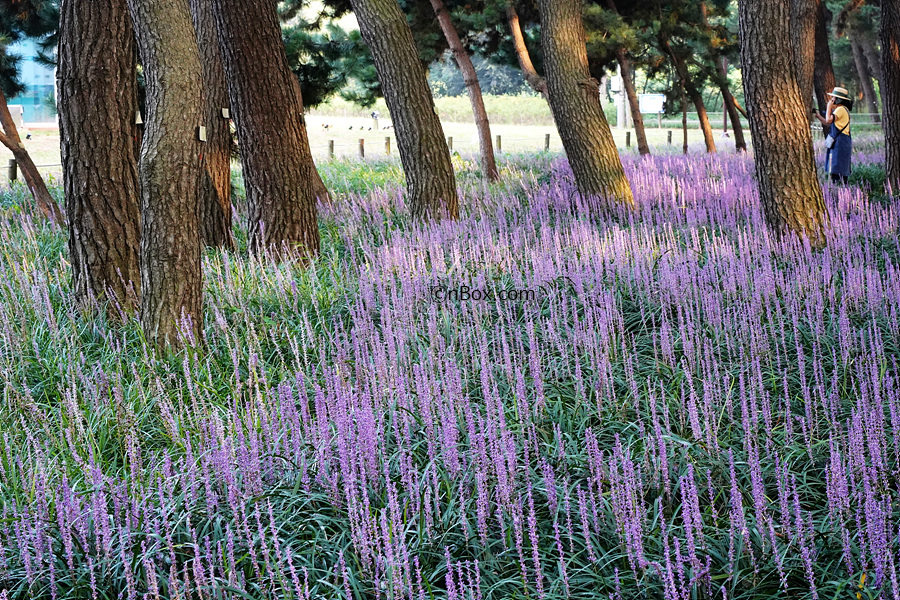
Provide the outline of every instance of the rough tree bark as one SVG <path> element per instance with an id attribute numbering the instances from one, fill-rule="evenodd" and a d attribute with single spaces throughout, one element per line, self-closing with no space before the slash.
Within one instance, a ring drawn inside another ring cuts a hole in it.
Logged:
<path id="1" fill-rule="evenodd" d="M 9 149 L 21 170 L 27 186 L 35 199 L 38 209 L 50 220 L 60 225 L 64 223 L 64 216 L 49 191 L 36 166 L 22 143 L 13 119 L 9 110 L 5 94 L 0 91 L 0 133 L 0 142 Z"/>
<path id="2" fill-rule="evenodd" d="M 464 47 L 448 12 L 442 0 L 430 0 L 432 7 L 457 64 L 462 74 L 472 108 L 479 139 L 482 171 L 489 181 L 495 181 L 499 179 L 491 136 L 491 130 L 480 85 L 475 68 L 469 55 Z"/>
<path id="3" fill-rule="evenodd" d="M 583 0 L 539 0 L 539 6 L 542 25 L 541 37 L 551 109 L 555 120 L 580 193 L 587 197 L 606 197 L 630 206 L 635 205 L 632 190 L 627 179 L 611 132 L 600 104 L 599 83 L 590 76 L 582 16 Z"/>
<path id="4" fill-rule="evenodd" d="M 198 45 L 186 0 L 128 0 L 145 77 L 147 114 L 140 166 L 141 201 L 141 321 L 147 341 L 158 347 L 176 347 L 201 341 L 203 316 L 202 306 L 201 241 L 199 231 L 199 189 L 201 177 L 201 144 L 198 138 L 198 129 L 203 123 L 203 82 Z"/>
<path id="5" fill-rule="evenodd" d="M 459 200 L 449 151 L 413 36 L 406 19 L 396 0 L 351 0 L 364 40 L 370 48 L 396 132 L 398 146 L 407 181 L 408 194 L 413 216 L 420 219 L 430 219 L 445 216 L 455 219 L 459 217 Z"/>
<path id="6" fill-rule="evenodd" d="M 822 192 L 817 175 L 808 117 L 794 70 L 791 47 L 791 0 L 739 0 L 742 71 L 744 75 L 744 88 L 750 114 L 750 126 L 754 141 L 756 171 L 761 200 L 767 222 L 779 233 L 791 231 L 808 238 L 812 246 L 824 246 L 826 242 L 827 215 Z"/>
<path id="7" fill-rule="evenodd" d="M 815 84 L 814 80 L 816 64 L 816 39 L 817 9 L 816 0 L 792 0 L 792 11 L 791 18 L 793 37 L 794 63 L 802 96 L 805 102 L 807 115 L 811 113 L 813 106 Z"/>
<path id="8" fill-rule="evenodd" d="M 233 249 L 231 185 L 231 161 L 232 137 L 229 118 L 223 114 L 223 110 L 229 110 L 228 92 L 216 25 L 210 0 L 188 0 L 200 50 L 205 94 L 204 121 L 207 132 L 207 141 L 203 147 L 203 171 L 200 192 L 200 225 L 201 239 L 206 246 Z"/>
<path id="9" fill-rule="evenodd" d="M 527 46 L 526 46 L 518 15 L 515 9 L 514 1 L 510 0 L 507 4 L 506 11 L 507 19 L 512 35 L 514 47 L 519 65 L 527 84 L 535 91 L 539 93 L 546 99 L 548 99 L 548 95 L 546 79 L 538 74 L 532 62 Z"/>
<path id="10" fill-rule="evenodd" d="M 819 110 L 824 112 L 828 99 L 827 94 L 833 91 L 836 83 L 830 48 L 827 25 L 832 13 L 825 6 L 823 0 L 813 0 L 816 9 L 814 72 L 814 91 Z"/>
<path id="11" fill-rule="evenodd" d="M 894 193 L 900 192 L 900 0 L 881 0 L 881 18 L 882 78 L 883 127 L 885 135 L 887 181 L 892 187 Z"/>
<path id="12" fill-rule="evenodd" d="M 873 82 L 873 76 L 868 64 L 861 45 L 856 39 L 853 33 L 851 35 L 851 48 L 857 73 L 857 77 L 863 96 L 867 112 L 874 116 L 875 123 L 879 121 L 877 98 Z"/>
<path id="13" fill-rule="evenodd" d="M 250 246 L 251 252 L 287 256 L 296 253 L 305 258 L 317 255 L 320 246 L 316 201 L 328 199 L 310 151 L 299 82 L 289 66 L 275 5 L 271 0 L 212 0 L 233 115 L 236 125 L 247 193 Z"/>
<path id="14" fill-rule="evenodd" d="M 717 151 L 712 128 L 704 102 L 701 94 L 692 81 L 687 65 L 684 60 L 677 55 L 672 48 L 668 39 L 663 39 L 662 42 L 667 51 L 682 82 L 683 88 L 689 97 L 697 112 L 707 152 L 714 153 Z"/>
<path id="15" fill-rule="evenodd" d="M 61 153 L 69 235 L 68 243 L 75 298 L 79 304 L 88 305 L 95 300 L 109 300 L 126 310 L 138 309 L 140 294 L 140 225 L 138 167 L 134 140 L 137 100 L 134 32 L 125 0 L 62 0 L 60 14 L 57 82 Z"/>

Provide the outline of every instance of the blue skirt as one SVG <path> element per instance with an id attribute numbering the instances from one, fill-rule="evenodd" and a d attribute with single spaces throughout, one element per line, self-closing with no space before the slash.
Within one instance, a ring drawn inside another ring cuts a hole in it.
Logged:
<path id="1" fill-rule="evenodd" d="M 836 138 L 833 148 L 827 150 L 825 164 L 827 173 L 840 176 L 849 177 L 851 170 L 852 138 L 849 135 L 839 134 Z"/>

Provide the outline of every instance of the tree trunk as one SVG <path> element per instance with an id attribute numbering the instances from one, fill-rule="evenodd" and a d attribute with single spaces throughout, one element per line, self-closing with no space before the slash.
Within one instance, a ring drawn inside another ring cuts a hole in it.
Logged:
<path id="1" fill-rule="evenodd" d="M 229 109 L 229 100 L 221 52 L 210 0 L 189 0 L 192 18 L 197 37 L 203 71 L 203 80 L 205 93 L 204 122 L 207 132 L 207 140 L 203 147 L 203 169 L 200 192 L 200 224 L 201 240 L 207 246 L 234 249 L 232 233 L 231 169 L 232 137 L 229 118 L 222 112 Z"/>
<path id="2" fill-rule="evenodd" d="M 512 0 L 508 2 L 506 10 L 508 23 L 511 31 L 514 47 L 518 62 L 525 78 L 527 84 L 535 91 L 539 93 L 546 99 L 548 99 L 548 94 L 546 80 L 537 73 L 532 61 L 524 39 L 518 15 L 515 9 L 514 3 Z"/>
<path id="3" fill-rule="evenodd" d="M 815 39 L 815 49 L 814 90 L 820 112 L 824 111 L 827 103 L 827 94 L 833 91 L 836 81 L 831 55 L 827 29 L 827 25 L 830 18 L 830 14 L 824 4 L 824 0 L 814 0 L 816 12 Z"/>
<path id="4" fill-rule="evenodd" d="M 794 66 L 796 70 L 797 77 L 808 115 L 812 112 L 814 99 L 816 59 L 816 41 L 817 11 L 816 0 L 793 0 L 791 18 L 793 34 Z"/>
<path id="5" fill-rule="evenodd" d="M 134 141 L 137 100 L 134 32 L 125 0 L 62 0 L 60 14 L 57 83 L 61 150 L 69 234 L 68 245 L 76 301 L 86 306 L 95 300 L 109 299 L 125 310 L 138 309 L 140 294 L 140 222 L 137 156 Z"/>
<path id="6" fill-rule="evenodd" d="M 611 198 L 628 206 L 634 206 L 634 197 L 619 157 L 613 137 L 600 104 L 599 83 L 590 76 L 582 16 L 583 0 L 539 0 L 542 27 L 541 37 L 551 109 L 580 192 L 583 196 Z"/>
<path id="7" fill-rule="evenodd" d="M 881 18 L 882 78 L 883 127 L 885 134 L 887 180 L 895 193 L 900 193 L 900 0 L 881 0 Z"/>
<path id="8" fill-rule="evenodd" d="M 861 45 L 853 36 L 850 41 L 858 78 L 867 112 L 873 116 L 875 123 L 880 121 L 878 113 L 877 98 L 873 82 L 873 78 Z M 854 31 L 852 35 L 856 35 Z"/>
<path id="9" fill-rule="evenodd" d="M 475 68 L 468 53 L 465 49 L 453 24 L 450 16 L 442 0 L 430 0 L 438 21 L 463 77 L 472 108 L 479 137 L 482 171 L 489 181 L 498 181 L 499 177 L 491 137 L 491 131 L 481 89 Z"/>
<path id="10" fill-rule="evenodd" d="M 676 71 L 681 79 L 684 90 L 690 98 L 697 112 L 706 147 L 707 153 L 716 153 L 716 148 L 711 124 L 709 120 L 705 105 L 701 94 L 692 81 L 686 64 L 673 50 L 668 40 L 664 39 L 663 44 L 672 60 L 675 67 Z"/>
<path id="11" fill-rule="evenodd" d="M 0 125 L 3 129 L 0 133 L 0 142 L 9 149 L 21 170 L 27 186 L 35 199 L 38 209 L 50 220 L 61 225 L 65 222 L 64 217 L 59 207 L 51 195 L 42 177 L 27 151 L 24 147 L 8 107 L 5 95 L 0 90 Z"/>
<path id="12" fill-rule="evenodd" d="M 414 218 L 429 219 L 445 216 L 455 219 L 459 217 L 459 202 L 450 154 L 410 27 L 396 0 L 350 0 L 359 22 L 361 33 L 372 53 L 374 61 L 395 128 L 399 150 L 406 177 L 411 210 Z"/>
<path id="13" fill-rule="evenodd" d="M 281 257 L 297 252 L 304 257 L 311 257 L 319 253 L 320 241 L 317 219 L 317 200 L 327 201 L 322 183 L 315 166 L 309 145 L 300 88 L 295 75 L 289 67 L 275 5 L 271 0 L 212 0 L 233 115 L 236 124 L 247 192 L 250 248 L 253 253 L 269 252 Z"/>
<path id="14" fill-rule="evenodd" d="M 735 142 L 736 151 L 743 152 L 747 150 L 746 142 L 743 130 L 743 126 L 737 102 L 732 93 L 728 84 L 727 73 L 727 69 L 724 58 L 717 62 L 718 85 L 723 97 L 723 105 L 732 126 Z M 812 97 L 812 91 L 810 87 L 810 100 Z"/>
<path id="15" fill-rule="evenodd" d="M 791 0 L 739 0 L 742 69 L 745 93 L 750 114 L 750 126 L 754 142 L 756 171 L 761 201 L 767 221 L 776 232 L 792 231 L 808 238 L 812 246 L 824 246 L 826 242 L 827 215 L 817 174 L 808 117 L 794 69 L 791 47 Z"/>
<path id="16" fill-rule="evenodd" d="M 626 54 L 625 50 L 620 48 L 617 52 L 617 59 L 620 67 L 623 84 L 630 107 L 640 155 L 644 156 L 650 155 L 650 151 L 646 136 L 643 118 L 640 109 L 640 104 L 634 83 L 632 65 Z"/>
<path id="17" fill-rule="evenodd" d="M 187 2 L 183 0 L 128 0 L 145 75 L 147 116 L 140 166 L 141 201 L 141 322 L 147 340 L 158 347 L 171 346 L 176 347 L 201 341 L 203 320 L 202 298 L 201 243 L 199 229 L 199 189 L 201 177 L 201 144 L 198 138 L 198 128 L 203 122 L 204 98 L 199 50 Z"/>
<path id="18" fill-rule="evenodd" d="M 633 70 L 631 62 L 628 58 L 625 48 L 619 48 L 616 55 L 627 99 L 630 105 L 633 122 L 637 139 L 639 152 L 642 156 L 649 155 L 650 151 L 646 136 L 642 114 L 640 110 L 640 102 L 635 88 Z M 619 14 L 615 0 L 606 0 L 607 8 L 614 13 Z"/>
<path id="19" fill-rule="evenodd" d="M 859 40 L 871 72 L 877 83 L 878 83 L 879 89 L 882 85 L 881 57 L 879 53 L 876 49 L 874 44 L 869 35 L 863 34 Z"/>

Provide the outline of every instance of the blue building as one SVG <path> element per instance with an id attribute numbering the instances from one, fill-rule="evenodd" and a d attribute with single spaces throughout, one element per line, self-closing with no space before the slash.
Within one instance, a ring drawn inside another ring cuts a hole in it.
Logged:
<path id="1" fill-rule="evenodd" d="M 8 100 L 9 105 L 22 105 L 24 114 L 25 123 L 51 122 L 55 120 L 56 116 L 51 108 L 51 100 L 55 99 L 55 70 L 37 62 L 38 49 L 34 41 L 26 40 L 10 46 L 9 52 L 23 57 L 19 64 L 20 70 L 20 79 L 26 88 L 25 92 L 14 98 Z"/>

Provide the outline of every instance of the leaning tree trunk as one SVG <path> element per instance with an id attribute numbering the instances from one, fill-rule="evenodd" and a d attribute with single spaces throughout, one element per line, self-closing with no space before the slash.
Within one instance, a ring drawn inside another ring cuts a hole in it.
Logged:
<path id="1" fill-rule="evenodd" d="M 640 104 L 634 83 L 632 65 L 624 49 L 621 48 L 617 50 L 617 60 L 621 70 L 621 76 L 627 99 L 630 105 L 632 118 L 638 144 L 639 153 L 643 156 L 651 155 L 646 136 L 643 118 L 640 109 Z"/>
<path id="2" fill-rule="evenodd" d="M 198 128 L 202 125 L 204 98 L 199 50 L 187 2 L 183 0 L 128 0 L 131 11 L 146 82 L 147 117 L 140 166 L 141 202 L 141 320 L 146 339 L 158 347 L 171 346 L 176 347 L 202 340 L 202 300 L 201 243 L 199 229 L 199 189 L 201 177 L 201 144 L 198 138 Z"/>
<path id="3" fill-rule="evenodd" d="M 57 83 L 61 150 L 69 234 L 68 245 L 76 301 L 85 306 L 96 300 L 110 300 L 127 310 L 139 308 L 140 288 L 140 222 L 138 168 L 134 142 L 137 96 L 134 34 L 126 0 L 62 0 L 60 14 Z"/>
<path id="4" fill-rule="evenodd" d="M 859 83 L 867 111 L 872 115 L 875 122 L 879 122 L 877 99 L 873 82 L 873 77 L 865 57 L 861 44 L 853 37 L 851 39 L 851 48 L 857 73 Z M 855 31 L 850 34 L 855 36 Z"/>
<path id="5" fill-rule="evenodd" d="M 234 245 L 232 234 L 231 169 L 232 134 L 230 129 L 228 92 L 215 20 L 209 0 L 189 0 L 191 13 L 197 37 L 203 71 L 203 79 L 205 94 L 204 121 L 207 132 L 207 140 L 203 147 L 203 169 L 200 192 L 200 225 L 201 239 L 206 246 L 233 249 Z"/>
<path id="6" fill-rule="evenodd" d="M 798 81 L 805 104 L 807 114 L 812 112 L 815 86 L 816 50 L 816 37 L 817 9 L 816 0 L 792 0 L 792 10 L 791 19 L 793 34 L 794 66 L 796 70 Z"/>
<path id="7" fill-rule="evenodd" d="M 900 0 L 881 0 L 881 15 L 882 81 L 883 127 L 885 134 L 887 180 L 895 193 L 900 193 Z"/>
<path id="8" fill-rule="evenodd" d="M 513 43 L 519 65 L 527 84 L 535 91 L 539 93 L 546 99 L 548 99 L 547 85 L 545 78 L 539 75 L 534 66 L 524 39 L 518 15 L 515 9 L 514 0 L 509 0 L 506 9 L 507 19 L 513 39 Z"/>
<path id="9" fill-rule="evenodd" d="M 790 0 L 739 0 L 742 69 L 755 151 L 755 162 L 760 195 L 766 219 L 776 232 L 792 231 L 808 238 L 813 246 L 824 246 L 826 242 L 827 215 L 822 192 L 817 175 L 812 141 L 805 106 L 795 74 L 791 49 Z"/>
<path id="10" fill-rule="evenodd" d="M 868 64 L 874 78 L 878 84 L 879 89 L 882 85 L 881 56 L 868 34 L 863 34 L 859 40 Z"/>
<path id="11" fill-rule="evenodd" d="M 320 248 L 316 201 L 328 199 L 311 154 L 303 109 L 300 86 L 288 63 L 275 4 L 270 0 L 212 0 L 243 166 L 247 192 L 250 246 L 252 252 L 287 256 L 297 252 L 304 258 L 315 256 Z"/>
<path id="12" fill-rule="evenodd" d="M 442 0 L 430 0 L 438 21 L 463 77 L 472 108 L 479 138 L 482 172 L 491 181 L 498 181 L 499 177 L 491 137 L 491 131 L 488 117 L 480 85 L 475 68 L 469 55 L 462 43 Z"/>
<path id="13" fill-rule="evenodd" d="M 605 197 L 629 206 L 635 205 L 632 190 L 627 179 L 611 132 L 600 104 L 599 83 L 590 76 L 582 16 L 583 0 L 538 0 L 542 23 L 541 36 L 550 105 L 556 123 L 580 193 L 587 197 Z"/>
<path id="14" fill-rule="evenodd" d="M 723 96 L 723 105 L 727 113 L 732 126 L 736 151 L 743 152 L 747 150 L 746 142 L 738 104 L 731 91 L 728 82 L 727 68 L 724 57 L 717 61 L 717 71 L 718 79 L 717 83 Z M 812 96 L 812 92 L 810 87 L 810 99 Z"/>
<path id="15" fill-rule="evenodd" d="M 0 133 L 0 142 L 9 149 L 21 170 L 26 183 L 36 202 L 38 209 L 50 220 L 60 225 L 64 223 L 64 217 L 59 207 L 51 195 L 42 177 L 27 151 L 24 147 L 8 107 L 4 92 L 0 91 Z"/>
<path id="16" fill-rule="evenodd" d="M 682 82 L 683 88 L 691 100 L 696 110 L 703 135 L 707 153 L 716 153 L 716 147 L 711 124 L 709 120 L 707 111 L 701 93 L 692 82 L 686 63 L 673 50 L 668 40 L 663 40 L 663 44 L 672 60 L 676 70 Z"/>
<path id="17" fill-rule="evenodd" d="M 450 154 L 410 27 L 396 0 L 350 0 L 359 22 L 361 33 L 372 53 L 384 94 L 395 128 L 399 150 L 406 177 L 411 210 L 414 218 L 429 219 L 445 216 L 455 219 L 459 217 L 459 202 Z"/>
<path id="18" fill-rule="evenodd" d="M 635 131 L 638 144 L 639 153 L 643 156 L 649 155 L 650 151 L 646 136 L 643 118 L 641 112 L 639 99 L 635 88 L 632 64 L 627 55 L 625 48 L 618 48 L 616 52 L 616 56 L 619 67 L 625 93 L 630 106 Z M 607 8 L 618 15 L 617 5 L 614 0 L 606 0 Z"/>
<path id="19" fill-rule="evenodd" d="M 824 4 L 824 0 L 814 0 L 816 12 L 815 37 L 814 76 L 814 90 L 819 110 L 824 111 L 827 103 L 827 94 L 833 91 L 836 82 L 830 48 L 827 26 L 830 16 L 830 12 L 826 13 L 827 9 Z"/>

